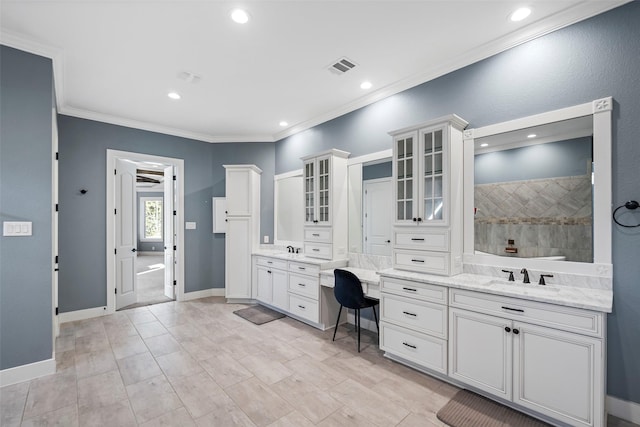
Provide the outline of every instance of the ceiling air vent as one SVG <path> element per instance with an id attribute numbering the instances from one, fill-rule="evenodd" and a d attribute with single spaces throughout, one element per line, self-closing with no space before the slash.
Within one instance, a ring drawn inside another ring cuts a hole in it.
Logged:
<path id="1" fill-rule="evenodd" d="M 178 78 L 187 82 L 188 83 L 196 84 L 197 83 L 202 79 L 202 77 L 191 72 L 185 71 L 178 73 Z"/>
<path id="2" fill-rule="evenodd" d="M 348 58 L 343 57 L 334 62 L 330 67 L 329 65 L 329 71 L 336 74 L 341 75 L 347 72 L 356 67 L 356 64 Z"/>

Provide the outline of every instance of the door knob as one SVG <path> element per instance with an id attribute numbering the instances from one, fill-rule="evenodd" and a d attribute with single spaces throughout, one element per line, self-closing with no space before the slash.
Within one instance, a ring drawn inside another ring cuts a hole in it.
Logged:
<path id="1" fill-rule="evenodd" d="M 132 252 L 136 252 L 137 251 L 136 248 L 134 248 L 130 251 Z"/>
<path id="2" fill-rule="evenodd" d="M 386 240 L 386 243 L 391 243 L 391 240 Z"/>

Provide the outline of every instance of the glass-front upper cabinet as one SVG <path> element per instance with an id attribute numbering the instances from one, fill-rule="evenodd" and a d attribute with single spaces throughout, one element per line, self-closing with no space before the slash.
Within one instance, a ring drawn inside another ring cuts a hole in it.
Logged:
<path id="1" fill-rule="evenodd" d="M 331 168 L 331 156 L 324 156 L 304 161 L 304 168 L 305 200 L 305 224 L 326 225 L 331 225 L 331 176 L 330 172 Z"/>
<path id="2" fill-rule="evenodd" d="M 414 191 L 417 187 L 414 180 L 415 145 L 417 141 L 417 132 L 411 132 L 411 133 L 399 136 L 394 139 L 395 155 L 394 163 L 395 169 L 396 187 L 396 214 L 395 218 L 397 222 L 412 221 L 417 216 L 414 212 L 414 201 L 417 196 Z"/>
<path id="3" fill-rule="evenodd" d="M 444 217 L 444 186 L 443 182 L 445 178 L 444 167 L 446 154 L 443 148 L 443 135 L 446 131 L 444 128 L 420 132 L 421 142 L 421 161 L 423 165 L 422 174 L 422 198 L 423 202 L 419 216 L 423 222 L 442 221 Z"/>

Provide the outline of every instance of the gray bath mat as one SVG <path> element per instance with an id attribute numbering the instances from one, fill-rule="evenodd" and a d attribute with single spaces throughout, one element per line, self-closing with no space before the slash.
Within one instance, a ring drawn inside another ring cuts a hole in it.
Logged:
<path id="1" fill-rule="evenodd" d="M 257 325 L 259 325 L 278 319 L 285 317 L 285 315 L 276 311 L 260 305 L 255 305 L 253 306 L 234 311 L 233 313 Z"/>
<path id="2" fill-rule="evenodd" d="M 467 390 L 460 390 L 448 403 L 437 412 L 437 418 L 441 421 L 453 427 L 503 427 L 507 426 L 520 427 L 548 427 L 550 425 L 474 393 Z"/>

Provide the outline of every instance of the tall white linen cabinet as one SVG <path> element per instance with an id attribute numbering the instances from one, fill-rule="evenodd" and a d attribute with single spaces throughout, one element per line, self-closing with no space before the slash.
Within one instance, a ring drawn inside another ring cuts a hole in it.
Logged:
<path id="1" fill-rule="evenodd" d="M 232 302 L 239 302 L 253 299 L 251 274 L 252 270 L 252 253 L 259 247 L 260 237 L 260 190 L 262 170 L 254 165 L 224 165 L 225 170 L 226 218 L 227 228 L 225 240 L 225 297 Z"/>

